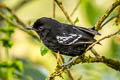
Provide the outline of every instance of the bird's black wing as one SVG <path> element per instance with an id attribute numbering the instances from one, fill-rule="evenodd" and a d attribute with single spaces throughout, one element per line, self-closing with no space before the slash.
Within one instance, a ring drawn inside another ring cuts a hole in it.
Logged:
<path id="1" fill-rule="evenodd" d="M 65 27 L 65 24 L 64 27 L 62 31 L 59 32 L 62 32 L 57 35 L 56 34 L 56 38 L 59 44 L 66 45 L 74 45 L 87 44 L 91 44 L 97 40 L 93 39 L 94 36 L 92 35 L 98 35 L 98 33 L 96 31 L 92 32 L 92 30 L 80 27 L 81 28 L 76 27 L 75 25 L 75 27 L 68 25 L 70 26 L 66 25 L 67 26 L 69 27 Z"/>
<path id="2" fill-rule="evenodd" d="M 101 35 L 101 34 L 91 28 L 87 28 L 89 29 L 82 27 L 74 26 L 74 29 L 78 30 L 78 29 L 88 33 L 94 35 Z"/>

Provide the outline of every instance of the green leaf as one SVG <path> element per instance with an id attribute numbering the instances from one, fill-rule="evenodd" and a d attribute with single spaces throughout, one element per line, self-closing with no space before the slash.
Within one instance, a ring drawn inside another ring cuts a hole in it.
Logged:
<path id="1" fill-rule="evenodd" d="M 18 70 L 20 72 L 24 71 L 23 70 L 23 66 L 22 61 L 18 61 L 18 60 L 14 62 L 13 66 L 15 66 L 16 70 Z"/>
<path id="2" fill-rule="evenodd" d="M 15 31 L 12 29 L 0 28 L 0 32 L 7 33 L 13 33 Z"/>
<path id="3" fill-rule="evenodd" d="M 43 56 L 48 52 L 48 48 L 46 46 L 42 46 L 40 50 L 41 52 L 42 57 Z"/>
<path id="4" fill-rule="evenodd" d="M 8 39 L 1 39 L 2 43 L 3 41 L 3 46 L 6 47 L 7 47 L 11 48 L 13 44 L 13 42 L 12 42 Z"/>
<path id="5" fill-rule="evenodd" d="M 79 23 L 79 18 L 77 17 L 74 22 L 75 25 L 78 21 Z"/>

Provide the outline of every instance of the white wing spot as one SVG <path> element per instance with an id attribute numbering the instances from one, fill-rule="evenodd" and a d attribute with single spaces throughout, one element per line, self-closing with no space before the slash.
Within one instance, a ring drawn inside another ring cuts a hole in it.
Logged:
<path id="1" fill-rule="evenodd" d="M 59 43 L 65 44 L 63 43 L 68 42 L 66 41 L 74 37 L 78 37 L 76 39 L 66 45 L 69 45 L 75 43 L 78 39 L 82 37 L 82 35 L 72 34 L 68 34 L 70 35 L 65 37 L 62 36 L 58 36 L 56 37 Z M 64 32 L 64 34 L 65 34 L 65 33 Z"/>
<path id="2" fill-rule="evenodd" d="M 74 29 L 78 31 L 79 31 L 79 29 L 75 27 L 71 27 Z"/>
<path id="3" fill-rule="evenodd" d="M 76 41 L 82 37 L 82 35 L 79 35 L 76 39 L 69 43 L 68 45 L 75 43 Z"/>
<path id="4" fill-rule="evenodd" d="M 63 33 L 64 35 L 66 34 L 64 33 Z"/>

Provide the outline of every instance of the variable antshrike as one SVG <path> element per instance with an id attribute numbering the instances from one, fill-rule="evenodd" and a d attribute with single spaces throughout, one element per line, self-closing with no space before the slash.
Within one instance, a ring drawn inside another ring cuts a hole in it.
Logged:
<path id="1" fill-rule="evenodd" d="M 99 33 L 94 30 L 94 26 L 93 28 L 87 28 L 89 29 L 81 27 L 80 27 L 73 25 L 61 23 L 53 19 L 45 17 L 43 17 L 35 21 L 35 24 L 34 22 L 33 26 L 27 28 L 35 31 L 36 31 L 40 37 L 40 38 L 44 44 L 44 45 L 50 49 L 55 52 L 60 52 L 58 53 L 70 56 L 80 56 L 85 50 L 89 45 L 96 41 L 94 38 L 95 35 L 100 35 Z"/>

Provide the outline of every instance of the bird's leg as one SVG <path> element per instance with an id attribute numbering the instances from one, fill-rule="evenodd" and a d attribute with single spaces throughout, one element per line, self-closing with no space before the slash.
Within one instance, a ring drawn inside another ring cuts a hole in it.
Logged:
<path id="1" fill-rule="evenodd" d="M 80 56 L 77 56 L 70 58 L 68 62 L 61 65 L 63 66 L 67 66 L 67 71 L 66 71 L 67 73 L 70 69 L 69 63 L 70 64 L 71 63 L 79 57 Z"/>
<path id="2" fill-rule="evenodd" d="M 57 60 L 57 64 L 63 64 L 63 61 L 59 52 L 59 50 L 56 54 Z"/>
<path id="3" fill-rule="evenodd" d="M 70 58 L 68 62 L 61 65 L 63 66 L 67 66 L 68 65 L 78 58 L 80 56 L 77 56 Z"/>
<path id="4" fill-rule="evenodd" d="M 56 55 L 57 60 L 57 64 L 58 66 L 64 63 L 64 62 L 59 52 L 57 52 Z M 67 66 L 67 71 L 66 71 L 67 73 L 70 69 L 68 64 Z"/>

